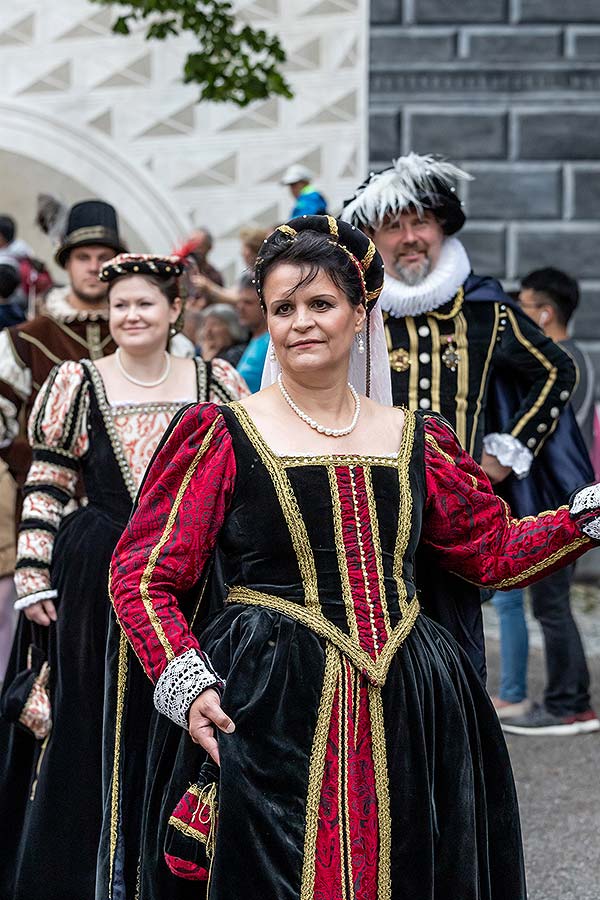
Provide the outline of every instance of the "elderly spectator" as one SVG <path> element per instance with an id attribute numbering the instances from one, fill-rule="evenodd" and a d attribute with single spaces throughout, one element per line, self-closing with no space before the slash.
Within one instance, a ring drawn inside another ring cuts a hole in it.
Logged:
<path id="1" fill-rule="evenodd" d="M 237 365 L 246 347 L 246 333 L 240 324 L 236 310 L 230 304 L 216 304 L 198 314 L 199 324 L 193 339 L 195 344 L 199 345 L 201 356 L 205 361 L 209 361 L 217 357 L 225 360 L 233 365 Z"/>
<path id="2" fill-rule="evenodd" d="M 312 185 L 313 173 L 306 167 L 295 163 L 287 169 L 283 176 L 281 183 L 288 186 L 295 201 L 291 214 L 291 218 L 303 215 L 318 215 L 327 213 L 327 202 L 324 196 Z"/>

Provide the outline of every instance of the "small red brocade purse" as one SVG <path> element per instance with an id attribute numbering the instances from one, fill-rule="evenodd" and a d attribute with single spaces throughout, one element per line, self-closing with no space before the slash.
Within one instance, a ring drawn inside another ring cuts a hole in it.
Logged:
<path id="1" fill-rule="evenodd" d="M 32 643 L 28 648 L 27 669 L 17 674 L 5 690 L 0 707 L 0 715 L 6 720 L 14 723 L 31 734 L 38 740 L 43 740 L 49 736 L 52 726 L 52 712 L 48 686 L 50 668 L 43 650 Z"/>
<path id="2" fill-rule="evenodd" d="M 164 853 L 166 863 L 172 873 L 178 877 L 190 880 L 208 880 L 215 846 L 218 815 L 218 786 L 219 770 L 215 763 L 209 760 L 202 765 L 198 780 L 187 789 L 169 819 L 165 840 Z"/>

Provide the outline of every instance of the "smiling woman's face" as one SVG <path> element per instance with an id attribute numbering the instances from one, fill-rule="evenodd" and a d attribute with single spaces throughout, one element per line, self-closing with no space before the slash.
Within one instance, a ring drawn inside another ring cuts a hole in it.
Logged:
<path id="1" fill-rule="evenodd" d="M 166 349 L 170 326 L 175 323 L 181 308 L 179 298 L 171 305 L 158 286 L 142 275 L 129 275 L 120 279 L 110 288 L 109 299 L 109 325 L 111 334 L 116 344 L 129 353 L 140 354 L 151 352 L 157 348 Z"/>
<path id="2" fill-rule="evenodd" d="M 273 267 L 267 274 L 262 289 L 263 299 L 266 307 L 268 327 L 278 360 L 284 373 L 288 371 L 297 376 L 305 372 L 332 369 L 348 364 L 350 353 L 355 336 L 362 328 L 365 318 L 365 309 L 363 305 L 353 306 L 343 292 L 325 272 L 321 271 L 309 282 L 296 287 L 304 274 L 301 267 L 286 262 Z"/>

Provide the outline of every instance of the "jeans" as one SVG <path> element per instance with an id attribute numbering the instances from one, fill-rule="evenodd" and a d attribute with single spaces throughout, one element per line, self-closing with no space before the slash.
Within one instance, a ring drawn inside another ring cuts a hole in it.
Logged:
<path id="1" fill-rule="evenodd" d="M 590 679 L 580 635 L 570 608 L 570 586 L 574 570 L 573 565 L 553 573 L 530 587 L 533 613 L 543 632 L 546 662 L 546 686 L 544 694 L 544 705 L 549 712 L 557 716 L 564 717 L 590 709 Z"/>
<path id="2" fill-rule="evenodd" d="M 511 703 L 518 703 L 527 697 L 528 634 L 524 613 L 523 592 L 520 588 L 504 592 L 497 591 L 492 598 L 492 602 L 498 614 L 500 627 L 500 685 L 499 698 Z"/>

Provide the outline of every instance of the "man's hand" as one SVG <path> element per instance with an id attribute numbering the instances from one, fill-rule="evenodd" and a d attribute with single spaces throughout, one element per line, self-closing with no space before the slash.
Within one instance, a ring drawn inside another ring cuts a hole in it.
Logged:
<path id="1" fill-rule="evenodd" d="M 57 614 L 55 606 L 52 600 L 47 599 L 32 604 L 24 608 L 23 612 L 28 619 L 40 625 L 48 626 L 53 622 L 57 622 Z"/>
<path id="2" fill-rule="evenodd" d="M 191 705 L 188 716 L 189 724 L 189 733 L 193 741 L 203 747 L 209 754 L 216 764 L 220 765 L 219 751 L 214 729 L 214 724 L 223 732 L 229 734 L 236 730 L 233 721 L 222 711 L 219 694 L 216 690 L 209 688 L 201 693 Z"/>
<path id="3" fill-rule="evenodd" d="M 488 477 L 492 484 L 497 484 L 503 481 L 512 471 L 511 467 L 501 465 L 496 457 L 491 455 L 484 450 L 482 455 L 482 459 L 480 464 L 482 469 Z"/>

